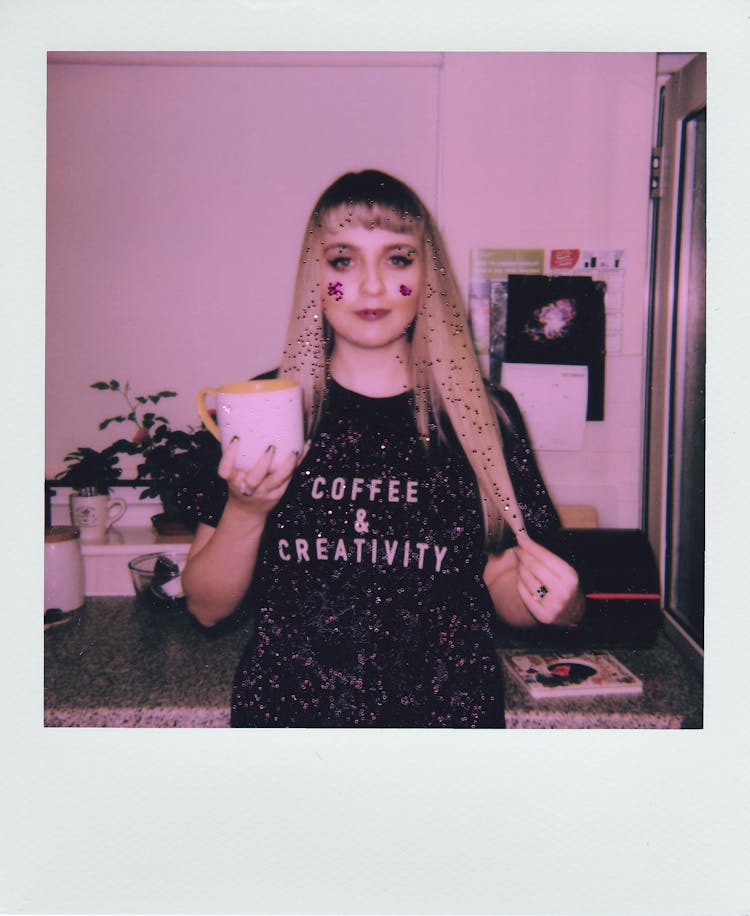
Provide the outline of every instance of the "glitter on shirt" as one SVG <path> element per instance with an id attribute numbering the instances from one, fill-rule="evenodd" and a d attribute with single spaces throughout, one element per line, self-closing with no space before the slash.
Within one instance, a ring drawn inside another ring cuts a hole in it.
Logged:
<path id="1" fill-rule="evenodd" d="M 372 400 L 330 383 L 321 424 L 310 449 L 266 525 L 250 599 L 256 621 L 255 633 L 240 661 L 233 686 L 231 724 L 236 727 L 503 727 L 502 679 L 494 644 L 494 611 L 482 575 L 485 560 L 483 516 L 474 473 L 454 437 L 426 455 L 414 424 L 411 393 Z M 511 477 L 531 536 L 559 524 L 523 433 L 507 433 L 504 438 Z M 203 520 L 216 525 L 223 506 L 208 507 Z M 501 404 L 506 413 L 521 420 L 511 398 Z"/>

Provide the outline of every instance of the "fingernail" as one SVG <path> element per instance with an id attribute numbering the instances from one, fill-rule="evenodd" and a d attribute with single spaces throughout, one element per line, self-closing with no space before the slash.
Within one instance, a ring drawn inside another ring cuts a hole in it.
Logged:
<path id="1" fill-rule="evenodd" d="M 229 444 L 231 445 L 238 441 L 239 441 L 239 437 L 236 435 L 234 435 L 231 439 Z"/>
<path id="2" fill-rule="evenodd" d="M 268 446 L 267 447 L 265 451 L 267 453 L 269 453 L 275 450 L 276 446 L 272 444 Z"/>

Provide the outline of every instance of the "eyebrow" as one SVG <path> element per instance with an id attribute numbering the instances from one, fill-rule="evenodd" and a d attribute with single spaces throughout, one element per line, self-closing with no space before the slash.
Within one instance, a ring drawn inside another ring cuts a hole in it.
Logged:
<path id="1" fill-rule="evenodd" d="M 330 242 L 325 245 L 324 250 L 327 254 L 330 251 L 346 251 L 359 250 L 359 246 L 345 243 Z M 396 243 L 383 246 L 383 250 L 388 251 L 405 251 L 417 254 L 418 250 L 417 246 L 413 244 L 401 243 Z"/>

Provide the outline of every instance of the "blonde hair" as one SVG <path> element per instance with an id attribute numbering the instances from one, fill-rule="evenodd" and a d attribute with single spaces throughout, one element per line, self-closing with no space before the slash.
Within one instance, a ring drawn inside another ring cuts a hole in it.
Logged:
<path id="1" fill-rule="evenodd" d="M 497 410 L 488 396 L 468 328 L 466 310 L 438 230 L 427 208 L 412 190 L 392 176 L 373 170 L 343 175 L 322 194 L 316 204 L 306 226 L 295 284 L 293 305 L 279 374 L 297 380 L 303 389 L 309 437 L 314 433 L 320 418 L 327 387 L 327 366 L 331 348 L 329 332 L 323 313 L 319 252 L 323 235 L 349 224 L 415 234 L 421 242 L 425 273 L 424 289 L 411 332 L 410 367 L 417 430 L 426 449 L 430 442 L 429 421 L 433 419 L 441 436 L 440 414 L 447 417 L 477 479 L 482 501 L 488 547 L 499 547 L 508 524 L 516 533 L 525 527 L 506 465 Z"/>

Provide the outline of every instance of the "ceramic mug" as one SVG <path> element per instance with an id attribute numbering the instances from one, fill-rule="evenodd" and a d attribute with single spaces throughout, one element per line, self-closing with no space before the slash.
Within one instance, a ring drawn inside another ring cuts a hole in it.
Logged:
<path id="1" fill-rule="evenodd" d="M 236 436 L 240 442 L 235 465 L 244 471 L 252 468 L 269 445 L 276 446 L 271 467 L 281 463 L 293 451 L 301 452 L 304 444 L 304 426 L 302 406 L 302 392 L 298 383 L 285 379 L 272 379 L 230 383 L 217 388 L 207 388 L 200 391 L 197 397 L 198 412 L 207 429 L 221 442 L 225 451 Z M 210 414 L 206 404 L 206 397 L 215 398 L 217 423 Z"/>
<path id="2" fill-rule="evenodd" d="M 79 530 L 81 543 L 103 543 L 106 537 L 106 531 L 125 514 L 127 507 L 125 500 L 119 498 L 111 499 L 106 495 L 85 496 L 73 493 L 70 497 L 70 512 L 72 524 Z"/>

